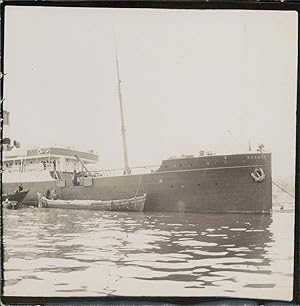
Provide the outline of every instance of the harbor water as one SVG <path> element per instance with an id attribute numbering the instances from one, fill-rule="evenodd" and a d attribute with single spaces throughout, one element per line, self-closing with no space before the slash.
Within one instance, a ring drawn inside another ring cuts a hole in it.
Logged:
<path id="1" fill-rule="evenodd" d="M 134 213 L 87 211 L 39 208 L 31 207 L 13 211 L 3 210 L 4 240 L 4 296 L 109 296 L 113 295 L 130 296 L 216 296 L 289 300 L 292 296 L 293 278 L 294 210 L 278 210 L 269 215 L 241 214 Z"/>

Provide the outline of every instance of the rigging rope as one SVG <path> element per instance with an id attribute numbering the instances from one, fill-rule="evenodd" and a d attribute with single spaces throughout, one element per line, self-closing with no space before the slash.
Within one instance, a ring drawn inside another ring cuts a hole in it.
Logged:
<path id="1" fill-rule="evenodd" d="M 293 198 L 295 198 L 295 196 L 283 188 L 273 181 L 272 182 L 273 184 L 281 190 L 289 195 Z"/>

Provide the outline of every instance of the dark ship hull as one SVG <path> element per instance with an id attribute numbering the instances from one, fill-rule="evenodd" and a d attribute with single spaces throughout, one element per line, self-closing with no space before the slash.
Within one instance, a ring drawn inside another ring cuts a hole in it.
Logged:
<path id="1" fill-rule="evenodd" d="M 129 198 L 138 193 L 138 195 L 147 194 L 144 211 L 160 211 L 206 213 L 270 213 L 272 206 L 272 189 L 271 154 L 260 153 L 250 154 L 223 155 L 183 158 L 164 160 L 157 171 L 147 174 L 115 176 L 91 177 L 82 178 L 80 186 L 73 186 L 70 175 L 64 179 L 45 182 L 22 182 L 24 188 L 32 189 L 23 204 L 37 205 L 37 192 L 44 193 L 47 188 L 55 188 L 59 198 L 65 200 L 110 200 L 122 198 Z M 19 182 L 11 183 L 3 182 L 3 190 L 7 193 L 15 189 Z"/>

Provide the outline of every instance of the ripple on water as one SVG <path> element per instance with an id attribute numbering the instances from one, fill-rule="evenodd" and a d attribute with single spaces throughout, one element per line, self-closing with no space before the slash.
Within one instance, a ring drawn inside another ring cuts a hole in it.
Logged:
<path id="1" fill-rule="evenodd" d="M 151 214 L 151 221 L 148 214 L 110 213 L 103 212 L 29 209 L 23 209 L 4 216 L 4 244 L 5 294 L 9 295 L 100 296 L 112 295 L 139 296 L 202 296 L 209 295 L 250 297 L 259 294 L 261 298 L 275 298 L 288 299 L 291 294 L 293 266 L 293 238 L 282 233 L 282 228 L 293 233 L 293 215 L 277 213 L 271 216 L 247 215 Z"/>

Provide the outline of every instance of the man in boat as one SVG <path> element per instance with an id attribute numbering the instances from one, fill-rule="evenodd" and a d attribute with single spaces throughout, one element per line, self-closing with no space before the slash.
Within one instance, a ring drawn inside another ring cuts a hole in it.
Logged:
<path id="1" fill-rule="evenodd" d="M 51 198 L 51 192 L 49 188 L 47 188 L 45 196 L 48 200 L 49 199 Z"/>
<path id="2" fill-rule="evenodd" d="M 19 184 L 18 188 L 16 192 L 20 192 L 23 191 L 23 187 L 22 184 Z"/>
<path id="3" fill-rule="evenodd" d="M 54 200 L 58 199 L 58 197 L 55 189 L 53 189 L 51 193 L 51 198 Z"/>
<path id="4" fill-rule="evenodd" d="M 74 186 L 78 186 L 78 175 L 75 169 L 74 171 L 72 179 L 72 182 Z"/>

